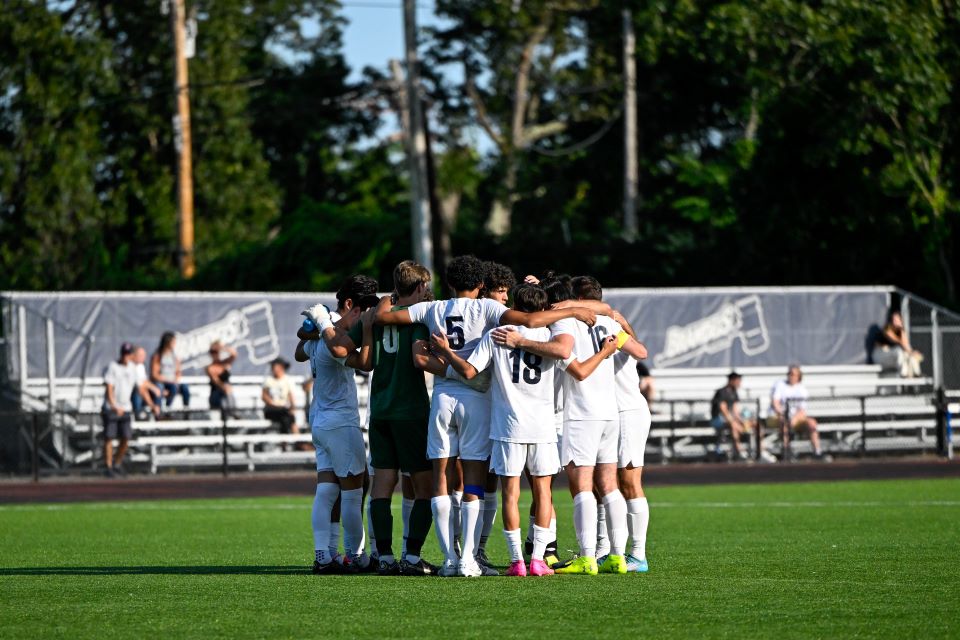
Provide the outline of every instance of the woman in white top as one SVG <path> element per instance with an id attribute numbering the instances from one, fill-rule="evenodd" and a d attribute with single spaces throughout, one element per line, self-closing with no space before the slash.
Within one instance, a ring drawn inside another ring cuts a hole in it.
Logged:
<path id="1" fill-rule="evenodd" d="M 166 399 L 165 403 L 168 408 L 172 405 L 174 397 L 179 393 L 182 397 L 184 407 L 188 407 L 190 399 L 189 387 L 181 382 L 181 363 L 175 352 L 176 338 L 174 332 L 168 331 L 162 334 L 158 348 L 151 357 L 150 370 L 151 379 L 161 390 Z"/>

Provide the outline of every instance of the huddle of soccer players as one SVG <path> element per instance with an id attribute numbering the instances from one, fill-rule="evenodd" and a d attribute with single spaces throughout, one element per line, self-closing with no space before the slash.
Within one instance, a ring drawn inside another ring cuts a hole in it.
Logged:
<path id="1" fill-rule="evenodd" d="M 310 418 L 317 455 L 317 486 L 312 515 L 315 546 L 314 573 L 376 571 L 384 575 L 497 576 L 484 551 L 497 511 L 497 480 L 501 489 L 503 527 L 511 562 L 507 576 L 646 572 L 645 544 L 649 512 L 641 484 L 644 448 L 650 425 L 650 412 L 640 391 L 635 359 L 646 358 L 646 350 L 624 318 L 602 301 L 601 285 L 590 276 L 532 278 L 517 286 L 509 268 L 465 255 L 451 260 L 444 275 L 453 297 L 432 302 L 430 271 L 410 260 L 396 265 L 393 295 L 376 301 L 377 282 L 365 276 L 350 277 L 338 291 L 336 313 L 319 304 L 307 309 L 295 359 L 310 362 L 315 382 Z M 574 503 L 574 522 L 580 554 L 561 563 L 556 552 L 556 520 L 551 491 L 552 478 L 565 469 Z M 353 370 L 372 371 L 369 408 L 369 471 L 362 438 Z M 399 558 L 393 554 L 391 498 L 402 473 L 405 479 L 404 519 L 404 546 Z M 526 474 L 534 497 L 524 550 L 520 526 L 520 475 Z M 368 474 L 372 479 L 369 512 L 374 560 L 366 554 L 361 506 Z M 426 562 L 419 554 L 432 523 L 444 558 L 439 567 Z M 434 374 L 433 398 L 428 397 L 424 371 Z M 338 556 L 341 519 L 345 555 Z"/>

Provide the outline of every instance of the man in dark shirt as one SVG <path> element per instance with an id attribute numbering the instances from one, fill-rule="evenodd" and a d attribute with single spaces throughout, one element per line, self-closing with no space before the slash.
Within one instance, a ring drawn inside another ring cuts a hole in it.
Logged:
<path id="1" fill-rule="evenodd" d="M 740 440 L 741 433 L 749 432 L 754 425 L 752 421 L 746 423 L 740 412 L 738 391 L 742 378 L 738 373 L 732 372 L 728 375 L 727 384 L 716 391 L 711 402 L 711 425 L 719 431 L 730 428 L 735 455 L 743 461 L 748 457 L 741 445 Z"/>

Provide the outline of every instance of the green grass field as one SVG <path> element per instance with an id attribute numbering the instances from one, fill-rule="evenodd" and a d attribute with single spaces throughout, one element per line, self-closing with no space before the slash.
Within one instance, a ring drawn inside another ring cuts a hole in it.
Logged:
<path id="1" fill-rule="evenodd" d="M 924 638 L 960 636 L 960 480 L 930 480 L 662 488 L 651 491 L 650 574 L 624 576 L 468 579 L 311 576 L 310 497 L 301 498 L 0 506 L 0 637 L 352 637 L 483 638 L 564 636 L 585 637 L 861 637 Z M 568 494 L 558 497 L 561 548 L 574 547 Z M 497 527 L 490 549 L 494 561 L 505 562 L 505 544 Z M 426 556 L 437 561 L 432 538 Z"/>

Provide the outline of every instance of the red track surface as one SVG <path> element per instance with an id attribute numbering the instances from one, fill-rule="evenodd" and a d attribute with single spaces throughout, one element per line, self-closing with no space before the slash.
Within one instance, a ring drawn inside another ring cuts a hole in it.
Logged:
<path id="1" fill-rule="evenodd" d="M 83 477 L 47 478 L 37 483 L 20 480 L 0 481 L 0 503 L 55 502 L 272 496 L 307 496 L 313 494 L 314 474 L 309 472 L 237 474 L 226 477 L 210 474 L 149 476 L 135 476 L 123 479 Z M 960 462 L 926 458 L 922 459 L 898 459 L 836 462 L 827 464 L 806 463 L 757 465 L 743 464 L 679 464 L 647 467 L 644 474 L 645 486 L 695 484 L 825 481 L 912 478 L 960 477 Z"/>

